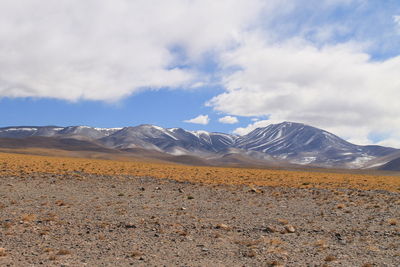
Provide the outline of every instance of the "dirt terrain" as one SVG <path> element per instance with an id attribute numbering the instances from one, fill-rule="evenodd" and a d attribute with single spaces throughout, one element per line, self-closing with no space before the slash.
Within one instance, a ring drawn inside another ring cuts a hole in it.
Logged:
<path id="1" fill-rule="evenodd" d="M 330 173 L 315 173 L 249 169 L 195 167 L 139 162 L 126 162 L 86 159 L 0 154 L 0 266 L 361 266 L 400 266 L 400 178 L 393 176 L 376 176 Z"/>

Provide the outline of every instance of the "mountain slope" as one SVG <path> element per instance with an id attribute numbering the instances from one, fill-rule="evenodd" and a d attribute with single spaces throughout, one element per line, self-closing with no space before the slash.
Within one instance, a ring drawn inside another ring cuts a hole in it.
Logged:
<path id="1" fill-rule="evenodd" d="M 85 151 L 108 152 L 115 152 L 114 150 L 107 148 L 93 142 L 71 138 L 61 138 L 49 137 L 35 136 L 31 136 L 26 138 L 0 138 L 0 148 L 9 148 L 13 149 L 24 148 L 39 148 L 58 149 L 70 151 Z"/>
<path id="2" fill-rule="evenodd" d="M 394 159 L 380 167 L 379 166 L 379 170 L 394 171 L 400 171 L 400 157 L 395 159 Z"/>
<path id="3" fill-rule="evenodd" d="M 387 155 L 396 151 L 396 149 L 376 146 L 360 146 L 352 144 L 326 131 L 300 123 L 286 122 L 278 124 L 273 124 L 263 128 L 258 128 L 246 135 L 239 138 L 235 145 L 238 148 L 266 153 L 280 159 L 285 159 L 292 163 L 303 164 L 311 164 L 328 167 L 338 166 L 345 167 L 364 167 L 371 160 L 375 158 Z"/>
<path id="4" fill-rule="evenodd" d="M 176 155 L 199 153 L 202 154 L 213 153 L 232 145 L 235 139 L 234 137 L 224 134 L 201 132 L 192 132 L 179 128 L 165 129 L 157 126 L 149 125 L 141 125 L 134 127 L 127 127 L 109 136 L 99 139 L 104 145 L 116 148 L 123 149 L 137 147 L 161 151 Z"/>

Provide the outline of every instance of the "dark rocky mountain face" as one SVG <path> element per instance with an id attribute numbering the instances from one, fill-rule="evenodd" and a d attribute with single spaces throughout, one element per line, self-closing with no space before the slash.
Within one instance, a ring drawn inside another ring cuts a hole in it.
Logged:
<path id="1" fill-rule="evenodd" d="M 384 159 L 399 150 L 391 148 L 376 146 L 361 146 L 350 143 L 326 131 L 300 123 L 285 122 L 256 129 L 248 134 L 240 137 L 222 133 L 212 133 L 204 131 L 189 131 L 179 128 L 171 128 L 167 129 L 151 125 L 140 125 L 135 127 L 115 128 L 95 128 L 84 126 L 58 127 L 54 126 L 42 127 L 14 127 L 0 128 L 0 137 L 11 138 L 25 138 L 35 136 L 54 137 L 59 139 L 70 138 L 90 140 L 102 145 L 107 148 L 122 149 L 140 148 L 157 151 L 174 155 L 193 155 L 210 158 L 227 157 L 238 157 L 236 155 L 257 160 L 286 162 L 292 164 L 311 165 L 321 167 L 331 167 L 362 168 L 370 166 L 374 162 L 379 162 L 380 158 Z M 380 160 L 381 164 L 385 164 L 387 161 Z"/>
<path id="2" fill-rule="evenodd" d="M 391 171 L 396 171 L 396 172 L 400 171 L 400 157 L 395 159 L 394 159 L 379 167 L 380 170 Z"/>

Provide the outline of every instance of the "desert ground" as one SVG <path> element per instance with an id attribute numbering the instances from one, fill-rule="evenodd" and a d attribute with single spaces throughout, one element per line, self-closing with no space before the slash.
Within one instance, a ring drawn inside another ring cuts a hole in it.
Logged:
<path id="1" fill-rule="evenodd" d="M 0 266 L 360 266 L 400 266 L 400 177 L 395 175 L 375 175 L 333 172 L 317 172 L 238 168 L 233 168 L 189 166 L 156 162 L 42 156 L 0 152 Z"/>

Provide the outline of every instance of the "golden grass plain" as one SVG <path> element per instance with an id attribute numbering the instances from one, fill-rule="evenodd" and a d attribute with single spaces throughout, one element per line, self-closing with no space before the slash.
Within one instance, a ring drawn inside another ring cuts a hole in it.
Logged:
<path id="1" fill-rule="evenodd" d="M 213 167 L 203 166 L 188 166 L 175 164 L 140 161 L 109 160 L 101 159 L 66 157 L 31 155 L 24 154 L 4 153 L 0 152 L 0 176 L 22 176 L 27 177 L 34 174 L 55 174 L 68 175 L 72 177 L 80 177 L 80 173 L 98 175 L 117 176 L 133 176 L 144 177 L 148 176 L 161 179 L 165 178 L 180 181 L 185 181 L 197 183 L 260 186 L 275 186 L 302 188 L 325 188 L 329 189 L 346 188 L 352 188 L 366 190 L 383 190 L 395 192 L 400 192 L 400 177 L 396 176 L 341 173 L 294 171 L 247 168 Z"/>

